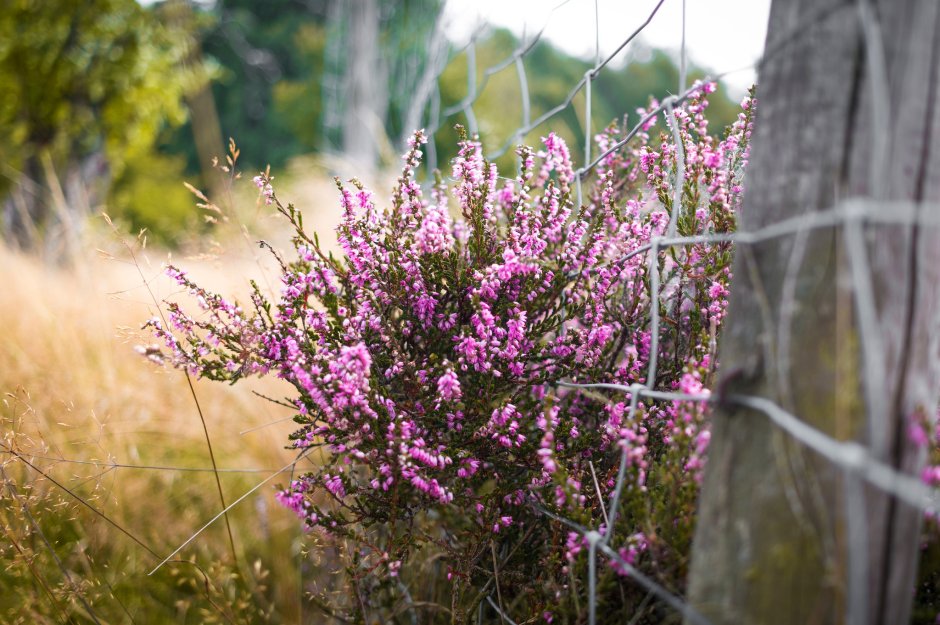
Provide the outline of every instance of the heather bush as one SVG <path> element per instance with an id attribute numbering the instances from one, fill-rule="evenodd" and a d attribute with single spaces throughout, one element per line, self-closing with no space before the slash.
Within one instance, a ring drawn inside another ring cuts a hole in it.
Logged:
<path id="1" fill-rule="evenodd" d="M 579 183 L 564 142 L 551 133 L 538 150 L 519 147 L 519 170 L 513 178 L 501 177 L 477 140 L 463 135 L 450 179 L 438 174 L 429 189 L 417 182 L 425 134 L 415 133 L 388 208 L 382 209 L 357 180 L 337 184 L 345 218 L 336 230 L 342 257 L 323 252 L 316 235 L 305 232 L 300 210 L 279 200 L 269 174 L 254 178 L 263 196 L 295 229 L 293 257 L 282 258 L 281 297 L 269 299 L 258 286 L 245 306 L 202 288 L 181 269 L 170 266 L 168 273 L 196 299 L 196 312 L 169 303 L 168 327 L 156 318 L 148 323 L 169 351 L 161 357 L 204 378 L 234 383 L 250 375 L 274 374 L 293 385 L 298 427 L 289 445 L 312 461 L 277 496 L 343 565 L 342 583 L 314 590 L 313 602 L 338 618 L 356 622 L 466 622 L 479 619 L 489 596 L 518 622 L 579 622 L 585 615 L 585 541 L 555 516 L 612 534 L 621 559 L 681 594 L 694 524 L 694 503 L 709 436 L 703 403 L 639 399 L 632 413 L 629 394 L 565 387 L 560 382 L 650 383 L 655 389 L 702 394 L 714 383 L 716 342 L 727 303 L 731 252 L 730 243 L 699 243 L 661 249 L 652 264 L 645 247 L 674 228 L 680 236 L 733 231 L 752 125 L 753 99 L 745 98 L 739 118 L 720 141 L 709 132 L 705 113 L 712 84 L 705 84 L 673 113 L 686 164 L 683 189 L 675 190 L 677 152 L 672 132 L 654 133 L 654 116 L 623 149 L 611 152 L 584 183 L 584 204 L 577 205 Z M 654 623 L 665 615 L 615 561 L 599 572 L 600 614 L 613 623 L 645 609 Z M 613 124 L 596 138 L 602 151 L 621 139 L 626 130 Z M 650 309 L 656 306 L 661 320 L 657 354 L 651 354 Z M 622 469 L 624 480 L 618 511 L 605 509 Z M 659 360 L 655 380 L 645 380 L 653 357 Z"/>

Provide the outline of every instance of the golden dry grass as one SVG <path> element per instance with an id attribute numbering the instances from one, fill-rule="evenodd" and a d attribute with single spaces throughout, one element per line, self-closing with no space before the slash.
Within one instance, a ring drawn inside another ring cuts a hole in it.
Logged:
<path id="1" fill-rule="evenodd" d="M 0 380 L 4 481 L 28 494 L 45 493 L 44 498 L 19 500 L 8 488 L 8 503 L 36 505 L 38 521 L 52 534 L 65 533 L 52 541 L 61 558 L 81 560 L 92 581 L 104 570 L 123 571 L 111 595 L 140 610 L 148 609 L 146 585 L 161 583 L 144 575 L 155 562 L 146 552 L 60 487 L 64 486 L 162 555 L 168 554 L 221 509 L 214 473 L 116 467 L 111 464 L 206 468 L 211 466 L 202 421 L 183 372 L 154 365 L 134 351 L 135 345 L 154 341 L 138 328 L 157 311 L 153 300 L 178 297 L 178 287 L 161 274 L 168 253 L 127 244 L 108 232 L 69 268 L 47 266 L 31 257 L 0 248 Z M 274 622 L 301 622 L 302 587 L 298 558 L 300 531 L 296 520 L 273 501 L 274 485 L 289 480 L 281 475 L 244 500 L 230 517 L 239 563 L 232 569 L 225 523 L 219 520 L 180 554 L 208 568 L 223 563 L 249 581 L 254 609 L 271 609 Z M 290 391 L 275 379 L 234 386 L 194 381 L 194 386 L 220 469 L 270 469 L 286 466 L 294 457 L 284 446 L 291 429 L 290 412 L 254 395 L 253 390 L 279 398 Z M 247 209 L 249 226 L 228 224 L 219 233 L 226 242 L 223 253 L 173 259 L 201 284 L 222 293 L 246 295 L 249 277 L 271 292 L 278 290 L 276 263 L 255 245 L 259 230 L 283 249 L 289 240 L 264 207 Z M 23 576 L 6 579 L 32 580 L 30 591 L 43 600 L 42 579 L 60 584 L 63 602 L 83 612 L 48 552 L 37 546 L 30 556 L 0 548 L 0 568 L 20 568 Z M 327 241 L 340 212 L 331 180 L 321 178 L 292 185 L 299 204 Z M 227 502 L 231 502 L 270 473 L 225 473 L 220 477 Z M 190 612 L 173 620 L 184 623 L 213 616 L 197 589 L 173 599 Z M 33 533 L 15 525 L 24 518 L 2 514 L 0 520 L 11 544 Z M 21 608 L 15 601 L 0 601 L 0 618 Z M 251 564 L 257 561 L 271 575 L 262 586 Z M 15 449 L 57 484 L 11 455 Z M 21 622 L 47 618 L 37 611 Z M 222 247 L 204 242 L 203 247 L 218 253 Z"/>

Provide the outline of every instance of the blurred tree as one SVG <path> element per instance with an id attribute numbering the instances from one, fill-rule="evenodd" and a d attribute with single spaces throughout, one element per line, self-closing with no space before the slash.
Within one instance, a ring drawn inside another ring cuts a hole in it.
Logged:
<path id="1" fill-rule="evenodd" d="M 281 168 L 292 156 L 319 151 L 330 152 L 365 150 L 367 162 L 401 140 L 416 94 L 436 51 L 445 52 L 439 36 L 435 46 L 429 46 L 442 4 L 441 0 L 344 0 L 332 3 L 325 0 L 271 0 L 262 4 L 251 0 L 220 0 L 196 15 L 205 60 L 219 69 L 219 78 L 212 83 L 212 95 L 217 104 L 222 136 L 233 136 L 241 146 L 245 166 Z M 200 171 L 191 124 L 187 124 L 163 148 L 166 153 L 184 153 L 191 173 Z M 353 29 L 365 34 L 350 38 Z"/>
<path id="2" fill-rule="evenodd" d="M 71 218 L 108 199 L 108 211 L 136 228 L 147 227 L 160 240 L 171 243 L 188 231 L 197 216 L 179 178 L 204 174 L 228 135 L 237 138 L 247 168 L 282 167 L 294 156 L 317 151 L 359 153 L 367 165 L 381 158 L 391 162 L 413 128 L 431 124 L 430 110 L 439 103 L 446 108 L 467 95 L 466 56 L 450 50 L 439 23 L 442 0 L 269 0 L 220 0 L 209 4 L 186 0 L 171 0 L 146 7 L 133 0 L 94 0 L 82 7 L 68 0 L 5 0 L 11 9 L 0 14 L 0 83 L 7 95 L 0 104 L 0 194 L 6 197 L 2 213 L 4 233 L 21 246 L 28 247 L 41 237 L 52 248 L 81 221 Z M 677 70 L 667 54 L 654 51 L 644 60 L 606 68 L 595 80 L 592 125 L 595 130 L 676 88 Z M 533 118 L 563 101 L 590 65 L 541 41 L 525 58 Z M 521 93 L 512 64 L 490 77 L 474 106 L 481 134 L 491 149 L 503 144 L 522 124 Z M 583 144 L 583 95 L 570 107 L 517 141 L 534 143 L 551 129 L 563 135 L 577 151 Z M 495 30 L 476 43 L 476 82 L 481 85 L 484 69 L 508 57 L 520 43 L 509 31 Z M 435 139 L 441 165 L 453 152 L 456 141 L 453 124 L 466 121 L 459 113 L 443 120 Z M 733 112 L 731 103 L 715 97 L 712 108 Z M 204 176 L 195 184 L 212 192 L 214 177 Z M 171 133 L 167 128 L 187 118 L 186 125 Z M 514 157 L 510 151 L 499 164 L 510 165 Z"/>
<path id="3" fill-rule="evenodd" d="M 468 93 L 465 56 L 450 50 L 439 26 L 441 0 L 340 0 L 273 0 L 262 4 L 248 0 L 220 0 L 199 14 L 203 49 L 208 61 L 220 67 L 220 77 L 212 86 L 224 136 L 234 136 L 242 148 L 245 166 L 282 168 L 291 157 L 308 152 L 359 153 L 368 164 L 381 157 L 394 156 L 414 128 L 430 124 L 429 108 L 436 97 L 446 109 Z M 596 130 L 648 104 L 652 94 L 661 97 L 677 90 L 678 68 L 666 52 L 638 49 L 637 58 L 627 63 L 610 65 L 594 81 L 592 126 Z M 533 117 L 560 104 L 589 67 L 589 62 L 569 55 L 541 40 L 525 58 Z M 474 107 L 482 136 L 489 146 L 500 146 L 522 124 L 521 93 L 513 64 L 489 78 Z M 482 82 L 484 69 L 510 56 L 521 42 L 508 31 L 496 29 L 476 42 L 476 80 Z M 573 105 L 521 140 L 532 143 L 551 128 L 564 136 L 576 150 L 583 145 L 583 96 L 577 96 Z M 466 122 L 461 113 L 443 121 L 436 137 L 443 158 L 453 154 L 456 139 L 452 124 Z M 719 125 L 732 120 L 737 107 L 721 93 L 711 101 L 710 117 Z M 198 162 L 188 127 L 166 150 L 187 152 L 190 173 L 198 172 Z M 693 68 L 689 78 L 704 77 L 703 71 Z M 512 163 L 511 152 L 501 164 Z"/>
<path id="4" fill-rule="evenodd" d="M 193 140 L 203 178 L 203 188 L 209 191 L 211 196 L 216 197 L 223 191 L 220 177 L 212 174 L 217 160 L 225 150 L 218 114 L 210 84 L 206 83 L 187 93 L 186 102 L 193 131 Z M 177 33 L 187 37 L 187 53 L 182 60 L 182 68 L 186 70 L 201 67 L 203 63 L 201 46 L 197 34 L 197 15 L 193 8 L 190 0 L 167 0 L 163 6 L 163 12 L 167 21 L 174 26 Z"/>
<path id="5" fill-rule="evenodd" d="M 325 39 L 326 0 L 269 0 L 263 3 L 252 0 L 220 0 L 207 8 L 200 9 L 198 3 L 193 18 L 201 43 L 203 58 L 217 72 L 210 89 L 215 103 L 222 137 L 234 137 L 241 148 L 245 166 L 262 167 L 267 164 L 282 167 L 290 157 L 316 150 L 321 106 L 320 80 Z M 193 141 L 194 129 L 192 119 L 161 147 L 166 154 L 185 154 L 189 173 L 201 172 L 200 159 Z"/>
<path id="6" fill-rule="evenodd" d="M 323 149 L 329 152 L 339 148 L 361 166 L 374 167 L 382 153 L 398 154 L 392 146 L 401 146 L 414 129 L 406 127 L 431 94 L 425 87 L 445 49 L 441 44 L 438 20 L 443 3 L 439 0 L 398 0 L 394 2 L 378 2 L 374 0 L 345 0 L 331 5 L 323 81 L 327 88 L 323 118 Z"/>
<path id="7" fill-rule="evenodd" d="M 180 123 L 185 115 L 181 100 L 186 89 L 200 79 L 198 70 L 181 71 L 180 62 L 187 51 L 151 11 L 132 0 L 88 0 L 80 4 L 69 0 L 6 0 L 0 15 L 0 87 L 5 95 L 0 101 L 0 159 L 5 200 L 2 206 L 2 229 L 4 237 L 21 248 L 36 248 L 41 240 L 50 254 L 68 253 L 74 245 L 82 215 L 104 201 L 112 179 L 123 174 L 125 160 L 148 152 L 165 123 Z"/>
<path id="8" fill-rule="evenodd" d="M 389 96 L 388 83 L 388 65 L 383 62 L 378 43 L 380 24 L 378 0 L 347 0 L 334 5 L 342 19 L 346 19 L 344 88 L 342 124 L 343 142 L 343 154 L 355 163 L 358 168 L 373 169 L 378 159 L 380 134 L 388 107 Z"/>

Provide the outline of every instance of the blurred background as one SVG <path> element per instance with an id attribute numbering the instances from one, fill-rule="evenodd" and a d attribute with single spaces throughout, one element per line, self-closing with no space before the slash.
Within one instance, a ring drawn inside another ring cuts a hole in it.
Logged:
<path id="1" fill-rule="evenodd" d="M 569 140 L 575 162 L 581 162 L 586 135 L 614 123 L 634 125 L 638 108 L 678 90 L 681 2 L 667 1 L 643 35 L 618 52 L 592 82 L 590 131 L 585 125 L 586 93 L 573 90 L 588 70 L 616 51 L 662 2 L 474 2 L 470 0 L 164 0 L 0 0 L 0 470 L 0 623 L 165 622 L 327 622 L 317 599 L 331 588 L 331 556 L 273 501 L 273 486 L 290 478 L 277 472 L 293 459 L 285 448 L 291 411 L 270 401 L 288 392 L 270 379 L 235 388 L 203 384 L 149 362 L 134 350 L 152 341 L 138 329 L 178 290 L 161 275 L 164 262 L 177 259 L 197 281 L 225 294 L 247 294 L 249 277 L 270 293 L 278 290 L 276 262 L 256 246 L 260 238 L 284 247 L 288 235 L 248 179 L 270 166 L 280 196 L 295 203 L 326 242 L 340 213 L 332 176 L 356 176 L 370 183 L 383 199 L 409 133 L 422 126 L 432 135 L 427 167 L 445 170 L 456 146 L 455 123 L 477 131 L 503 171 L 515 167 L 514 144 L 534 144 L 551 130 Z M 762 48 L 769 1 L 688 3 L 689 81 L 729 69 L 709 107 L 713 129 L 733 120 Z M 243 501 L 150 578 L 146 573 L 222 509 L 248 492 Z M 557 108 L 557 113 L 540 125 L 526 124 Z"/>
<path id="2" fill-rule="evenodd" d="M 175 246 L 206 228 L 181 180 L 217 194 L 221 183 L 212 168 L 213 158 L 224 156 L 229 137 L 241 148 L 241 168 L 251 171 L 270 165 L 277 176 L 349 175 L 395 167 L 405 139 L 417 126 L 435 129 L 436 165 L 443 167 L 454 150 L 456 122 L 476 128 L 493 150 L 508 140 L 531 143 L 552 129 L 566 137 L 577 152 L 584 143 L 583 93 L 548 123 L 519 138 L 513 135 L 523 120 L 523 102 L 514 62 L 489 76 L 484 72 L 545 32 L 524 58 L 532 120 L 561 103 L 601 52 L 605 57 L 645 20 L 655 2 L 601 3 L 574 1 L 549 6 L 549 2 L 485 3 L 433 0 L 251 0 L 138 2 L 134 0 L 5 0 L 0 22 L 0 190 L 3 239 L 20 249 L 41 250 L 51 257 L 69 253 L 85 216 L 104 210 L 130 232 L 147 227 L 151 240 Z M 594 81 L 592 106 L 594 131 L 675 90 L 679 39 L 678 2 L 668 2 L 649 27 L 659 26 L 662 42 L 645 35 L 622 51 Z M 706 58 L 712 67 L 690 69 L 693 79 L 713 70 L 740 69 L 711 104 L 716 125 L 732 119 L 733 107 L 753 78 L 752 64 L 762 46 L 768 2 L 755 3 L 743 12 L 726 1 L 688 15 L 690 59 Z M 453 106 L 473 94 L 473 122 Z M 749 34 L 742 44 L 720 34 L 726 28 Z M 500 164 L 513 163 L 510 149 Z"/>

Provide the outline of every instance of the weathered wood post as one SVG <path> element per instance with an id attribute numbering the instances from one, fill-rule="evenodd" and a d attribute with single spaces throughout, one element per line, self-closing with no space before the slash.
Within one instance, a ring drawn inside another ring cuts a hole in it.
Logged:
<path id="1" fill-rule="evenodd" d="M 719 356 L 725 393 L 765 396 L 833 438 L 862 443 L 876 459 L 916 475 L 925 460 L 923 450 L 907 435 L 912 420 L 934 418 L 940 387 L 938 314 L 940 298 L 940 228 L 928 224 L 864 222 L 860 227 L 841 224 L 737 248 L 730 310 Z M 864 197 L 880 201 L 884 211 L 902 211 L 896 201 L 917 202 L 916 211 L 940 219 L 940 31 L 940 5 L 934 0 L 773 0 L 766 53 L 759 75 L 757 119 L 740 227 L 749 231 L 790 218 L 828 209 L 849 198 Z M 817 453 L 805 449 L 758 412 L 725 404 L 715 409 L 712 444 L 704 481 L 690 577 L 690 602 L 714 623 L 904 623 L 909 619 L 917 561 L 921 512 L 866 484 L 859 489 L 864 498 L 854 513 L 847 509 L 846 472 Z M 861 227 L 863 239 L 851 239 L 851 228 Z M 873 295 L 866 303 L 865 281 Z"/>

